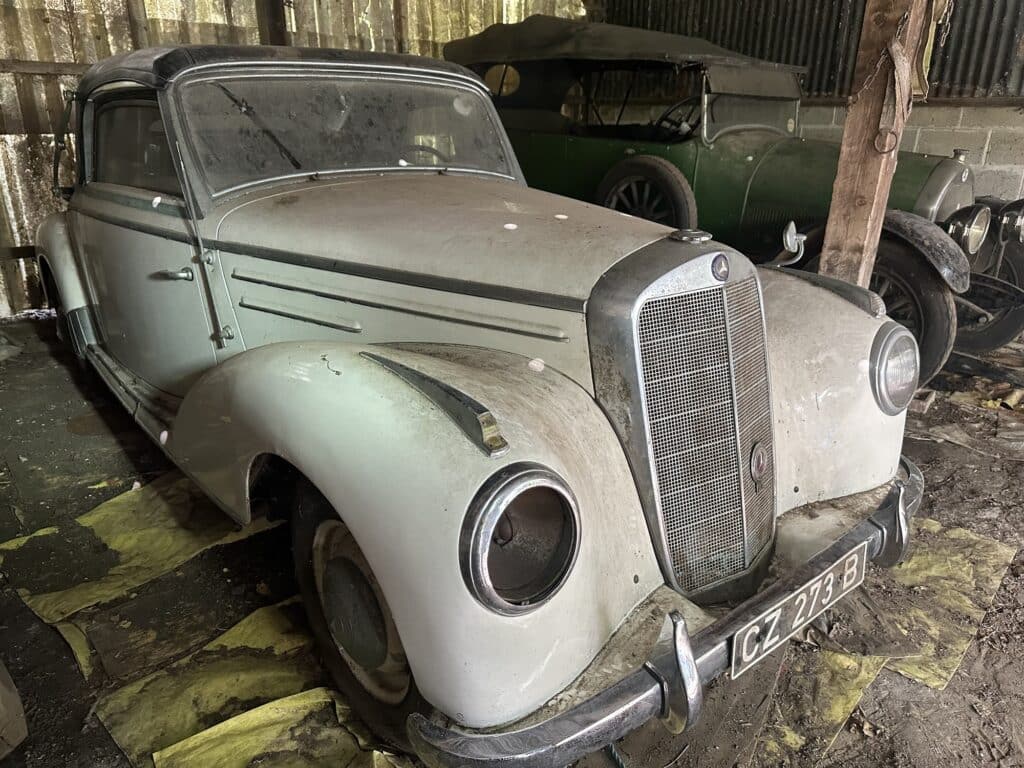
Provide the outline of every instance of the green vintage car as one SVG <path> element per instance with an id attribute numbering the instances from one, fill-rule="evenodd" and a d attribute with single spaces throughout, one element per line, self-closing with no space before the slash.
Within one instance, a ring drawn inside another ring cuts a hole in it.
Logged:
<path id="1" fill-rule="evenodd" d="M 839 145 L 799 137 L 800 68 L 749 58 L 699 39 L 635 28 L 538 16 L 516 24 L 500 24 L 445 46 L 445 58 L 472 68 L 488 82 L 529 185 L 683 228 L 701 227 L 759 261 L 816 268 L 838 162 Z M 998 281 L 987 281 L 982 298 L 956 299 L 970 287 L 971 262 L 987 237 L 992 210 L 974 199 L 973 175 L 961 153 L 952 158 L 900 152 L 871 287 L 885 299 L 889 314 L 915 332 L 921 349 L 921 380 L 926 382 L 943 366 L 956 340 L 972 353 L 993 345 L 991 331 L 1001 321 L 1002 337 L 1018 335 L 1024 321 L 1007 309 L 1012 292 Z M 790 221 L 805 238 L 799 249 L 792 239 L 787 248 L 803 251 L 799 259 L 781 252 L 780 236 Z M 993 226 L 993 237 L 1021 237 L 1018 218 L 1002 227 Z M 963 327 L 957 340 L 957 313 Z"/>

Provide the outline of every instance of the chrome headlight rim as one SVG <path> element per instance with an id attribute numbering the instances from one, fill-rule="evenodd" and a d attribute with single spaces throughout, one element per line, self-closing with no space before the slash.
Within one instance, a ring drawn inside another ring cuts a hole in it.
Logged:
<path id="1" fill-rule="evenodd" d="M 999 233 L 999 244 L 1006 244 L 1012 242 L 1024 244 L 1024 199 L 1018 199 L 1002 206 L 998 212 L 992 211 L 998 215 Z"/>
<path id="2" fill-rule="evenodd" d="M 986 239 L 992 220 L 992 211 L 990 207 L 983 204 L 978 203 L 960 209 L 947 219 L 945 223 L 947 231 L 968 256 L 974 256 L 979 252 Z"/>
<path id="3" fill-rule="evenodd" d="M 466 586 L 477 601 L 489 610 L 504 616 L 518 616 L 535 611 L 547 603 L 561 590 L 574 568 L 580 550 L 580 525 L 579 508 L 575 496 L 562 477 L 552 470 L 542 465 L 530 462 L 519 462 L 505 466 L 496 472 L 483 484 L 470 505 L 464 521 L 460 539 L 460 565 Z M 512 602 L 501 595 L 493 583 L 488 561 L 488 555 L 499 522 L 514 500 L 524 493 L 535 488 L 547 488 L 560 496 L 570 525 L 570 538 L 567 544 L 568 551 L 539 595 L 525 603 Z"/>
<path id="4" fill-rule="evenodd" d="M 888 321 L 877 331 L 872 345 L 870 363 L 870 376 L 872 392 L 881 411 L 888 416 L 895 416 L 905 411 L 912 400 L 917 384 L 911 389 L 906 401 L 902 403 L 894 401 L 885 381 L 886 369 L 890 354 L 896 343 L 904 338 L 908 338 L 914 343 L 917 378 L 920 374 L 920 354 L 916 339 L 908 329 L 894 321 Z"/>

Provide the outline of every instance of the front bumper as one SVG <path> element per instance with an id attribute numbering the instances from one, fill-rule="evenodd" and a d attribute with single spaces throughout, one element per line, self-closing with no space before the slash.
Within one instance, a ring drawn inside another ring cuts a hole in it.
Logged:
<path id="1" fill-rule="evenodd" d="M 909 546 L 909 521 L 920 505 L 924 487 L 922 475 L 915 465 L 903 458 L 901 474 L 875 512 L 801 566 L 691 638 L 681 614 L 674 612 L 668 617 L 673 631 L 655 647 L 649 661 L 630 675 L 581 704 L 540 723 L 513 731 L 476 733 L 441 726 L 418 714 L 411 715 L 407 725 L 410 740 L 419 757 L 431 768 L 482 768 L 486 766 L 509 766 L 513 768 L 555 768 L 566 765 L 621 738 L 657 716 L 671 732 L 678 733 L 693 726 L 699 719 L 705 686 L 730 668 L 732 636 L 771 605 L 835 564 L 854 547 L 866 541 L 872 563 L 889 568 L 904 560 Z"/>

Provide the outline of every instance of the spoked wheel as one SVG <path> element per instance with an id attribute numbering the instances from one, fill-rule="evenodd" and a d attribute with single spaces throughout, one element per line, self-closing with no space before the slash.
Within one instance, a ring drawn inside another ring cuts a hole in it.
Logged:
<path id="1" fill-rule="evenodd" d="M 346 701 L 376 735 L 392 746 L 405 751 L 411 750 L 404 726 L 408 715 L 414 712 L 429 713 L 429 707 L 416 688 L 399 635 L 384 595 L 365 557 L 351 533 L 325 498 L 306 480 L 298 484 L 292 520 L 293 546 L 297 578 L 313 632 L 326 667 Z"/>
<path id="2" fill-rule="evenodd" d="M 608 207 L 642 218 L 661 223 L 668 224 L 673 218 L 673 212 L 665 194 L 652 180 L 640 177 L 632 177 L 622 181 L 613 192 L 608 201 Z"/>
<path id="3" fill-rule="evenodd" d="M 692 228 L 697 226 L 697 210 L 695 198 L 686 178 L 678 168 L 663 158 L 644 155 L 621 161 L 608 172 L 598 187 L 596 198 L 601 205 L 625 213 L 677 228 Z"/>
<path id="4" fill-rule="evenodd" d="M 908 328 L 918 341 L 920 354 L 920 385 L 924 385 L 941 370 L 952 350 L 957 331 L 956 309 L 952 292 L 922 255 L 909 245 L 883 237 L 879 244 L 877 258 L 869 286 L 885 301 L 887 313 L 892 319 Z"/>
<path id="5" fill-rule="evenodd" d="M 1024 331 L 1024 308 L 989 311 L 982 307 L 970 302 L 970 291 L 967 296 L 957 298 L 958 320 L 959 328 L 956 340 L 956 349 L 971 354 L 982 354 L 993 351 L 1017 339 Z M 1024 245 L 1012 242 L 1006 245 L 997 277 L 1019 288 L 1024 288 Z"/>

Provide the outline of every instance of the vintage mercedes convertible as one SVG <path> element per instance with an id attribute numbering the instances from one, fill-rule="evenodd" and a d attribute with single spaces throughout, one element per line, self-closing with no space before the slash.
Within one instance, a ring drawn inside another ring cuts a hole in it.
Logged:
<path id="1" fill-rule="evenodd" d="M 357 713 L 391 746 L 416 752 L 429 766 L 564 766 L 656 717 L 675 733 L 699 721 L 705 687 L 717 677 L 739 677 L 861 583 L 868 563 L 893 566 L 908 547 L 908 522 L 922 498 L 922 475 L 900 455 L 905 415 L 919 372 L 914 337 L 887 317 L 876 294 L 822 277 L 754 267 L 743 255 L 696 230 L 679 230 L 528 188 L 482 81 L 457 65 L 404 56 L 283 48 L 181 47 L 143 50 L 105 60 L 86 72 L 64 115 L 77 126 L 74 184 L 60 188 L 62 138 L 54 162 L 55 186 L 68 208 L 40 223 L 38 261 L 64 339 L 101 376 L 147 434 L 236 521 L 245 524 L 259 508 L 290 520 L 297 577 L 326 666 Z"/>

